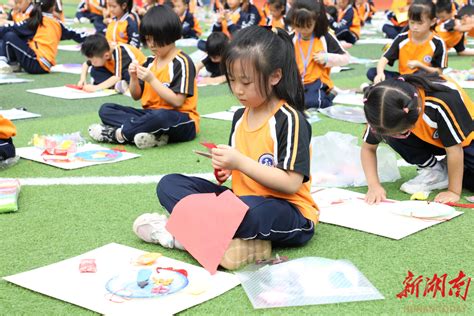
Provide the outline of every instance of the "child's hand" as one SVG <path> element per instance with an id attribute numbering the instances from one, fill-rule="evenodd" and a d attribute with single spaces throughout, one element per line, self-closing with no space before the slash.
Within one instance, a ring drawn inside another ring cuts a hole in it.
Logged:
<path id="1" fill-rule="evenodd" d="M 138 72 L 137 74 L 138 68 L 139 66 L 137 61 L 136 60 L 129 64 L 128 70 L 131 77 L 137 78 Z"/>
<path id="2" fill-rule="evenodd" d="M 416 60 L 409 60 L 407 64 L 407 65 L 410 69 L 419 68 L 421 64 L 422 63 Z"/>
<path id="3" fill-rule="evenodd" d="M 434 201 L 439 203 L 458 202 L 460 199 L 460 195 L 450 191 L 443 191 L 445 192 L 441 192 L 435 197 Z"/>
<path id="4" fill-rule="evenodd" d="M 385 73 L 382 72 L 382 73 L 376 75 L 374 79 L 374 84 L 376 84 L 380 82 L 385 80 Z"/>
<path id="5" fill-rule="evenodd" d="M 148 68 L 140 66 L 137 66 L 137 76 L 140 80 L 145 81 L 149 83 L 153 80 L 155 79 L 155 77 L 153 73 Z"/>
<path id="6" fill-rule="evenodd" d="M 220 183 L 224 183 L 231 175 L 231 170 L 223 169 L 218 169 L 217 171 L 216 178 Z"/>
<path id="7" fill-rule="evenodd" d="M 85 84 L 85 80 L 84 79 L 80 79 L 77 84 L 78 87 L 83 88 L 84 84 Z"/>
<path id="8" fill-rule="evenodd" d="M 322 65 L 325 65 L 327 61 L 326 60 L 326 53 L 322 52 L 313 53 L 313 60 Z"/>
<path id="9" fill-rule="evenodd" d="M 239 169 L 240 162 L 242 161 L 243 156 L 239 151 L 234 148 L 227 145 L 218 145 L 217 148 L 212 148 L 212 165 L 214 169 L 223 169 L 232 170 Z"/>
<path id="10" fill-rule="evenodd" d="M 82 87 L 83 90 L 87 92 L 94 92 L 100 90 L 100 88 L 98 86 L 89 84 L 84 84 Z"/>
<path id="11" fill-rule="evenodd" d="M 384 200 L 386 199 L 386 192 L 385 190 L 381 185 L 374 187 L 369 187 L 365 197 L 365 202 L 369 204 L 370 205 L 374 204 L 378 204 Z"/>
<path id="12" fill-rule="evenodd" d="M 217 21 L 218 23 L 222 23 L 223 20 L 225 20 L 225 10 L 221 9 L 218 13 L 217 17 Z"/>

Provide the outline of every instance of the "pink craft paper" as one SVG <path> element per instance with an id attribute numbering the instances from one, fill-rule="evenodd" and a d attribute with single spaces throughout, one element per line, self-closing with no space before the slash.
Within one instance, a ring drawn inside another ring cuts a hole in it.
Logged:
<path id="1" fill-rule="evenodd" d="M 215 274 L 218 266 L 234 235 L 238 227 L 242 221 L 249 207 L 239 199 L 229 189 L 217 196 L 213 193 L 199 194 L 195 194 L 187 196 L 176 204 L 167 223 L 166 228 L 204 268 L 212 274 Z"/>

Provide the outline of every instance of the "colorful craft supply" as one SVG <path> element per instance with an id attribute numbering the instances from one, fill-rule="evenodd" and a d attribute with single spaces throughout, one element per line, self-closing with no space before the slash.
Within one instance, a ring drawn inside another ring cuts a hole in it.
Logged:
<path id="1" fill-rule="evenodd" d="M 79 271 L 82 273 L 95 273 L 97 270 L 95 259 L 82 259 L 80 262 L 79 267 Z"/>
<path id="2" fill-rule="evenodd" d="M 13 212 L 18 210 L 18 198 L 20 191 L 20 182 L 16 179 L 0 179 L 0 213 L 9 212 Z"/>
<path id="3" fill-rule="evenodd" d="M 152 273 L 153 272 L 149 269 L 142 269 L 138 271 L 137 278 L 137 285 L 141 288 L 143 288 L 149 284 L 149 279 Z"/>

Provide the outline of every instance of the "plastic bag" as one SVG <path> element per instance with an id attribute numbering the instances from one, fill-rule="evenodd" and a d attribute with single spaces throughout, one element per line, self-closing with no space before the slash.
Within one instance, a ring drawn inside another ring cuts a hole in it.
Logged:
<path id="1" fill-rule="evenodd" d="M 337 187 L 364 186 L 368 185 L 362 168 L 360 155 L 361 147 L 357 145 L 357 138 L 353 135 L 336 132 L 329 132 L 323 136 L 312 137 L 312 152 L 313 152 L 311 164 L 312 186 Z M 400 179 L 400 174 L 397 165 L 397 160 L 394 152 L 390 149 L 386 147 L 380 146 L 377 151 L 378 167 L 379 178 L 381 182 L 392 182 Z"/>
<path id="2" fill-rule="evenodd" d="M 317 257 L 305 257 L 273 265 L 263 265 L 253 264 L 236 273 L 246 293 L 254 308 L 263 308 L 297 306 L 323 304 L 360 301 L 385 299 L 380 293 L 350 261 L 344 260 L 335 260 Z"/>

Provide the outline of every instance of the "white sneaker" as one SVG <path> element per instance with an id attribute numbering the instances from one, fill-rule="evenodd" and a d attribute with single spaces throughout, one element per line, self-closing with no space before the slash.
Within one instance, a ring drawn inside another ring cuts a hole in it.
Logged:
<path id="1" fill-rule="evenodd" d="M 115 133 L 117 129 L 116 127 L 108 126 L 100 124 L 93 124 L 89 126 L 88 131 L 91 138 L 98 142 L 118 143 L 118 142 L 115 136 Z"/>
<path id="2" fill-rule="evenodd" d="M 128 83 L 124 80 L 121 80 L 117 82 L 114 87 L 117 92 L 121 94 L 123 94 L 127 91 L 129 87 Z"/>
<path id="3" fill-rule="evenodd" d="M 80 22 L 78 18 L 76 16 L 73 20 L 73 21 L 75 24 L 79 24 Z"/>
<path id="4" fill-rule="evenodd" d="M 85 17 L 81 17 L 79 20 L 80 23 L 91 23 L 89 19 Z"/>
<path id="5" fill-rule="evenodd" d="M 4 60 L 0 60 L 0 74 L 8 74 L 13 72 L 13 70 L 11 66 L 6 62 Z"/>
<path id="6" fill-rule="evenodd" d="M 168 220 L 168 219 L 165 215 L 161 215 L 157 213 L 146 213 L 141 215 L 134 221 L 133 226 L 133 231 L 138 237 L 146 242 L 152 243 L 159 244 L 164 247 L 169 248 L 175 248 L 175 241 L 173 236 L 166 230 L 165 226 Z"/>
<path id="7" fill-rule="evenodd" d="M 432 167 L 422 168 L 418 170 L 418 175 L 414 178 L 402 184 L 400 190 L 410 194 L 415 194 L 416 192 L 438 190 L 444 189 L 448 188 L 448 184 L 449 182 L 447 168 L 446 164 L 442 162 L 438 162 Z"/>
<path id="8" fill-rule="evenodd" d="M 149 133 L 139 133 L 134 136 L 134 142 L 136 146 L 140 149 L 143 149 L 162 146 L 167 144 L 168 142 L 169 136 L 164 134 L 159 137 L 157 137 L 153 134 Z"/>

